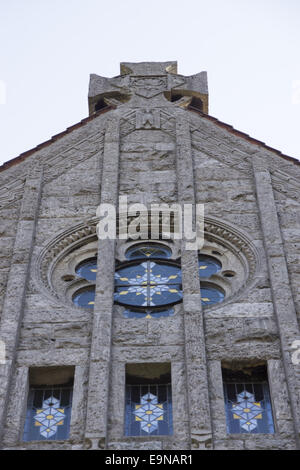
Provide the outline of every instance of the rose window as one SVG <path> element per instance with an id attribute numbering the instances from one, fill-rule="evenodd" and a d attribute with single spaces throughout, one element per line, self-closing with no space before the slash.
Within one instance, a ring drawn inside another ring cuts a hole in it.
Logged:
<path id="1" fill-rule="evenodd" d="M 182 299 L 181 276 L 181 272 L 180 268 L 172 265 L 162 264 L 152 261 L 146 261 L 141 263 L 129 266 L 118 270 L 115 274 L 115 282 L 116 288 L 115 297 L 115 301 L 126 306 L 146 307 L 159 307 L 177 303 Z"/>

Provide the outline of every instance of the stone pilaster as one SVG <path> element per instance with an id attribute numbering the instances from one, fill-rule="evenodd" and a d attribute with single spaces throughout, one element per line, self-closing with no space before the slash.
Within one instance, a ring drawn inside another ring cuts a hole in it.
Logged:
<path id="1" fill-rule="evenodd" d="M 75 369 L 73 390 L 72 409 L 70 428 L 70 438 L 75 444 L 79 445 L 82 441 L 84 433 L 84 429 L 81 424 L 85 422 L 86 410 L 86 398 L 87 366 L 80 365 L 76 365 Z"/>
<path id="2" fill-rule="evenodd" d="M 283 364 L 281 360 L 270 359 L 268 362 L 268 375 L 270 391 L 272 399 L 272 408 L 275 427 L 275 432 L 279 432 L 285 435 L 290 435 L 293 441 L 294 429 L 293 418 L 289 404 L 289 397 Z"/>
<path id="3" fill-rule="evenodd" d="M 23 316 L 25 296 L 29 277 L 31 259 L 36 227 L 36 221 L 40 202 L 42 183 L 42 169 L 38 163 L 34 163 L 29 169 L 25 183 L 24 190 L 18 223 L 16 229 L 16 234 L 14 246 L 3 309 L 0 327 L 0 340 L 5 343 L 6 351 L 6 363 L 0 366 L 0 381 L 1 385 L 0 394 L 0 442 L 3 433 L 9 396 L 14 370 L 19 338 L 20 329 Z"/>
<path id="4" fill-rule="evenodd" d="M 11 391 L 10 395 L 14 397 L 13 401 L 10 399 L 8 403 L 8 410 L 6 423 L 5 434 L 3 437 L 4 446 L 16 446 L 22 440 L 26 413 L 28 390 L 29 384 L 28 375 L 29 367 L 16 367 L 11 386 Z"/>
<path id="5" fill-rule="evenodd" d="M 270 173 L 261 156 L 255 155 L 253 158 L 253 167 L 259 211 L 268 266 L 269 276 L 275 313 L 279 330 L 282 352 L 282 357 L 294 422 L 297 444 L 300 449 L 300 386 L 299 365 L 293 364 L 292 359 L 293 349 L 295 342 L 300 340 L 300 333 L 288 274 L 287 265 L 274 196 L 273 191 Z"/>
<path id="6" fill-rule="evenodd" d="M 201 304 L 200 287 L 198 268 L 198 255 L 197 250 L 185 250 L 186 241 L 183 236 L 181 258 L 182 272 L 185 350 L 188 404 L 190 425 L 191 445 L 193 449 L 204 449 L 210 447 L 212 435 L 208 386 L 204 328 Z M 178 116 L 176 123 L 176 159 L 178 190 L 178 201 L 182 208 L 184 204 L 192 204 L 195 209 L 195 196 L 190 129 L 185 116 Z"/>
<path id="7" fill-rule="evenodd" d="M 209 369 L 209 382 L 210 392 L 211 408 L 211 412 L 213 427 L 213 432 L 214 444 L 217 439 L 227 439 L 226 418 L 225 405 L 223 384 L 222 373 L 222 366 L 221 361 L 215 360 L 213 361 L 209 361 L 208 367 Z"/>
<path id="8" fill-rule="evenodd" d="M 115 259 L 115 239 L 106 239 L 98 241 L 98 262 L 94 311 L 89 377 L 86 431 L 85 437 L 88 448 L 106 448 L 107 416 L 109 393 L 109 382 L 111 362 L 111 346 L 114 281 Z M 119 153 L 119 122 L 117 118 L 112 118 L 107 124 L 104 146 L 103 167 L 101 191 L 101 204 L 112 204 L 117 210 L 118 202 Z"/>

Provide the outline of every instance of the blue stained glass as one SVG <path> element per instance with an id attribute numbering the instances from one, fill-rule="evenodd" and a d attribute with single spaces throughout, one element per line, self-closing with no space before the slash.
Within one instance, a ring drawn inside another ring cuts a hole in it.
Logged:
<path id="1" fill-rule="evenodd" d="M 147 282 L 147 263 L 142 263 L 140 264 L 132 265 L 118 270 L 115 274 L 115 279 L 116 285 L 124 285 L 133 284 L 138 285 Z"/>
<path id="2" fill-rule="evenodd" d="M 87 308 L 92 308 L 94 307 L 95 293 L 95 287 L 87 287 L 83 289 L 82 289 L 74 295 L 72 299 L 76 306 Z"/>
<path id="3" fill-rule="evenodd" d="M 119 269 L 115 274 L 115 290 L 114 299 L 121 304 L 144 307 L 149 307 L 160 306 L 178 302 L 182 299 L 181 276 L 181 269 L 175 266 L 157 263 L 153 261 L 143 261 L 145 262 Z"/>
<path id="4" fill-rule="evenodd" d="M 96 280 L 97 268 L 97 258 L 92 258 L 84 261 L 77 266 L 75 270 L 78 276 L 90 281 L 94 281 Z"/>
<path id="5" fill-rule="evenodd" d="M 201 301 L 203 306 L 211 305 L 223 301 L 225 297 L 225 293 L 220 289 L 214 286 L 210 285 L 211 286 L 205 286 L 207 285 L 201 283 Z"/>
<path id="6" fill-rule="evenodd" d="M 167 385 L 160 384 L 156 385 L 126 385 L 125 420 L 125 435 L 130 436 L 143 436 L 166 435 L 173 435 L 172 402 L 171 387 L 168 383 Z"/>
<path id="7" fill-rule="evenodd" d="M 272 412 L 271 401 L 269 391 L 268 383 L 224 383 L 224 391 L 227 426 L 227 432 L 231 434 L 244 433 L 250 434 L 267 433 L 275 433 Z"/>
<path id="8" fill-rule="evenodd" d="M 23 441 L 43 440 L 63 440 L 68 439 L 71 415 L 72 388 L 63 386 L 62 389 L 58 386 L 50 388 L 30 389 L 28 400 L 28 404 L 25 423 Z"/>
<path id="9" fill-rule="evenodd" d="M 214 258 L 209 256 L 203 255 L 199 255 L 198 260 L 199 272 L 199 276 L 208 278 L 222 269 L 222 266 L 220 262 Z"/>
<path id="10" fill-rule="evenodd" d="M 152 262 L 154 263 L 150 263 L 150 280 L 158 284 L 179 284 L 182 282 L 181 275 L 181 269 L 171 265 L 165 265 L 156 263 Z"/>
<path id="11" fill-rule="evenodd" d="M 126 258 L 131 260 L 136 259 L 151 259 L 155 258 L 164 259 L 170 258 L 172 253 L 168 247 L 160 245 L 150 244 L 143 245 L 135 246 L 126 251 Z"/>

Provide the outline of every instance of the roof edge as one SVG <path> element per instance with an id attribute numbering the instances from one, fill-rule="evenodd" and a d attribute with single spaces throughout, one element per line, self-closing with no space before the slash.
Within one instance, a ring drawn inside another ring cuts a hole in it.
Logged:
<path id="1" fill-rule="evenodd" d="M 94 113 L 94 114 L 83 119 L 77 123 L 69 127 L 65 130 L 53 136 L 48 140 L 40 144 L 33 148 L 22 153 L 16 157 L 3 163 L 0 167 L 0 173 L 13 166 L 24 161 L 28 157 L 38 151 L 50 145 L 74 130 L 80 128 L 100 115 L 101 115 L 116 108 L 111 105 L 106 108 Z M 219 120 L 216 118 L 199 110 L 189 109 L 189 111 L 197 114 L 225 129 L 231 133 L 246 140 L 278 155 L 282 158 L 295 164 L 300 165 L 300 161 L 293 157 L 289 156 L 274 148 L 269 146 L 263 142 L 256 139 L 243 132 L 236 129 L 232 126 Z"/>
<path id="2" fill-rule="evenodd" d="M 191 109 L 186 109 L 197 114 L 213 122 L 219 126 L 225 129 L 231 133 L 246 140 L 251 143 L 259 146 L 280 156 L 280 157 L 298 165 L 300 165 L 300 160 L 294 157 L 289 156 L 274 148 L 269 146 L 265 143 L 254 138 L 243 132 L 236 129 L 232 126 L 219 120 L 216 118 L 199 110 Z"/>
<path id="3" fill-rule="evenodd" d="M 49 140 L 45 141 L 33 148 L 21 153 L 21 154 L 14 158 L 3 163 L 0 167 L 0 172 L 1 172 L 15 165 L 24 161 L 28 157 L 38 151 L 46 147 L 55 142 L 66 135 L 70 133 L 74 130 L 80 128 L 100 115 L 112 110 L 116 108 L 111 105 L 106 108 L 94 113 L 94 114 L 83 119 L 77 123 L 69 127 L 65 130 L 51 137 Z"/>

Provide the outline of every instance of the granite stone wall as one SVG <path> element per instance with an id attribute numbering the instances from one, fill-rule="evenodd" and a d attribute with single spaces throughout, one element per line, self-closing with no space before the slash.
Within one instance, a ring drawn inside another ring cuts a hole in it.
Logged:
<path id="1" fill-rule="evenodd" d="M 6 363 L 1 365 L 0 418 L 2 447 L 8 449 L 294 449 L 299 447 L 300 417 L 300 366 L 292 361 L 296 341 L 300 340 L 299 324 L 300 234 L 299 164 L 209 118 L 205 113 L 188 110 L 191 96 L 208 96 L 203 76 L 185 77 L 177 74 L 172 63 L 144 64 L 123 64 L 122 76 L 104 81 L 94 75 L 90 93 L 91 118 L 69 132 L 58 137 L 0 173 L 1 252 L 0 257 L 0 302 L 1 310 L 0 337 L 7 347 Z M 180 258 L 182 270 L 183 302 L 176 304 L 173 317 L 154 319 L 128 319 L 123 316 L 124 307 L 113 303 L 115 263 L 124 261 L 126 248 L 135 244 L 132 240 L 97 240 L 95 229 L 97 208 L 100 202 L 118 205 L 119 196 L 127 196 L 129 203 L 204 204 L 206 220 L 204 254 L 216 253 L 224 268 L 234 273 L 233 278 L 215 277 L 226 293 L 225 302 L 209 307 L 201 308 L 197 252 L 185 250 L 185 240 L 161 241 L 172 249 L 172 261 Z M 174 432 L 172 436 L 124 437 L 125 382 L 126 364 L 171 364 Z M 73 405 L 69 440 L 63 441 L 22 441 L 30 376 L 29 372 L 41 368 L 62 370 L 74 367 Z M 275 434 L 227 434 L 222 377 L 222 366 L 241 370 L 263 364 L 267 366 L 275 426 Z M 78 308 L 72 302 L 72 279 L 77 262 L 91 255 L 98 256 L 95 309 Z M 99 98 L 106 99 L 109 109 L 93 114 L 93 107 Z M 169 101 L 175 91 L 183 96 L 179 101 Z"/>

